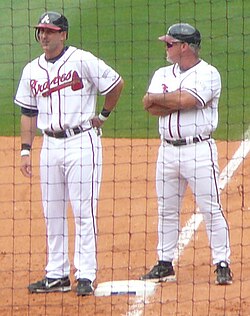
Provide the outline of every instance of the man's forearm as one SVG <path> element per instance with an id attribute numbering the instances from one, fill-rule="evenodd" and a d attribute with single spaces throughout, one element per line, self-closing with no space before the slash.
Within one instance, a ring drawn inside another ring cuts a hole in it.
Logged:
<path id="1" fill-rule="evenodd" d="M 152 105 L 151 104 L 155 103 L 169 110 L 175 111 L 183 109 L 190 109 L 196 107 L 198 102 L 196 98 L 193 95 L 186 91 L 176 90 L 176 91 L 165 93 L 147 93 L 144 97 L 144 106 L 146 102 L 146 107 L 150 107 Z"/>
<path id="2" fill-rule="evenodd" d="M 170 110 L 162 106 L 156 104 L 152 104 L 149 108 L 146 109 L 151 115 L 156 116 L 166 116 L 174 112 L 176 112 L 176 110 Z"/>
<path id="3" fill-rule="evenodd" d="M 25 115 L 22 115 L 21 118 L 21 144 L 28 144 L 31 146 L 33 142 L 34 138 L 36 134 L 37 124 L 37 116 L 30 117 Z"/>

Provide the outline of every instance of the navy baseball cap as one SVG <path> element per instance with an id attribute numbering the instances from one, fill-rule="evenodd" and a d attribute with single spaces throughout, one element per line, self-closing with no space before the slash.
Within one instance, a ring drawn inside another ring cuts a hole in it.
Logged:
<path id="1" fill-rule="evenodd" d="M 161 41 L 172 43 L 173 42 L 185 42 L 189 44 L 194 44 L 198 46 L 199 46 L 201 41 L 201 35 L 199 31 L 194 27 L 187 23 L 178 23 L 170 26 L 167 31 L 167 34 L 159 37 L 158 39 Z"/>

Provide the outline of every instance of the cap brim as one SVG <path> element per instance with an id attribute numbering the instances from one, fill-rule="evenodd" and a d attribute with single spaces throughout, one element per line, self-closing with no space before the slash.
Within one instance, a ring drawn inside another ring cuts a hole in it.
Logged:
<path id="1" fill-rule="evenodd" d="M 61 28 L 56 26 L 52 24 L 43 24 L 41 23 L 37 25 L 36 24 L 35 28 L 40 28 L 51 29 L 56 31 L 60 31 L 61 29 Z"/>
<path id="2" fill-rule="evenodd" d="M 169 42 L 170 43 L 175 41 L 175 40 L 172 36 L 166 35 L 162 35 L 164 36 L 160 36 L 158 39 L 161 41 L 165 42 Z"/>

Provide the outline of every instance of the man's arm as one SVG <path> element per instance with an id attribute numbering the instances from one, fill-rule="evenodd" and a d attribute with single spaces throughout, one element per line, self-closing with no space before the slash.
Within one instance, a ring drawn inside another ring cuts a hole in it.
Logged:
<path id="1" fill-rule="evenodd" d="M 156 116 L 166 116 L 174 112 L 176 112 L 176 110 L 171 110 L 164 107 L 155 103 L 154 102 L 151 106 L 146 109 L 145 110 L 149 112 L 151 115 Z"/>
<path id="2" fill-rule="evenodd" d="M 107 120 L 107 119 L 109 115 L 115 107 L 118 102 L 122 90 L 124 85 L 124 82 L 122 78 L 121 78 L 120 82 L 109 92 L 105 95 L 105 99 L 103 109 L 99 115 L 100 116 L 95 116 L 92 120 L 92 124 L 93 126 L 98 128 L 101 127 L 105 120 Z"/>
<path id="3" fill-rule="evenodd" d="M 21 117 L 21 144 L 22 148 L 21 155 L 21 164 L 20 169 L 22 173 L 25 177 L 31 177 L 32 173 L 31 170 L 31 162 L 29 148 L 31 149 L 32 144 L 36 133 L 37 125 L 37 116 L 29 116 L 22 114 Z"/>
<path id="4" fill-rule="evenodd" d="M 115 107 L 118 101 L 122 90 L 124 85 L 124 82 L 122 78 L 121 80 L 110 92 L 106 94 L 105 98 L 104 107 L 107 111 L 111 112 Z"/>
<path id="5" fill-rule="evenodd" d="M 146 93 L 143 99 L 144 109 L 153 115 L 161 116 L 165 116 L 176 111 L 186 109 L 190 109 L 196 107 L 198 103 L 198 101 L 193 95 L 186 91 L 176 90 L 177 91 L 166 93 Z"/>

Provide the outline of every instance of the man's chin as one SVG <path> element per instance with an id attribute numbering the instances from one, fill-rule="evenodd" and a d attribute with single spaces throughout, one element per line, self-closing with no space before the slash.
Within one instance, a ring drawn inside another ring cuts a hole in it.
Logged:
<path id="1" fill-rule="evenodd" d="M 174 62 L 170 59 L 172 58 L 166 57 L 166 59 L 169 63 L 173 64 Z"/>
<path id="2" fill-rule="evenodd" d="M 48 45 L 44 43 L 41 43 L 41 45 L 42 49 L 47 50 L 48 49 Z"/>

